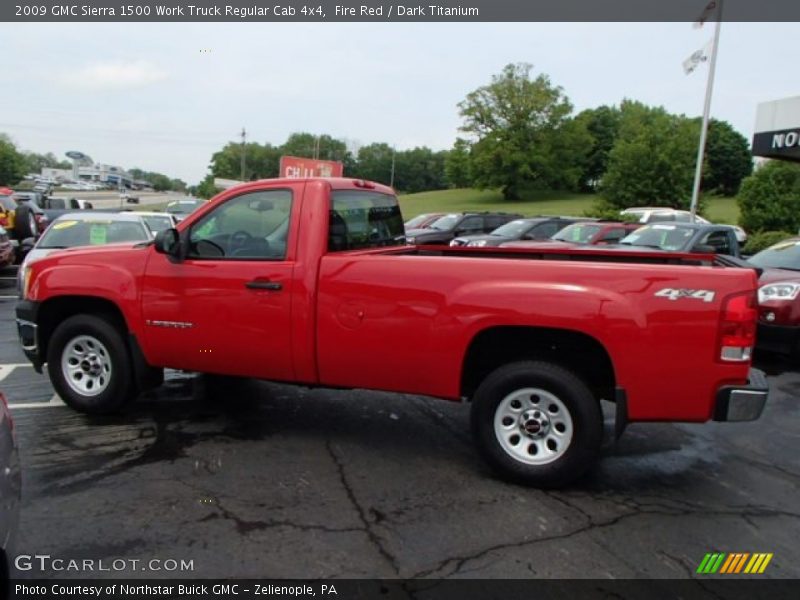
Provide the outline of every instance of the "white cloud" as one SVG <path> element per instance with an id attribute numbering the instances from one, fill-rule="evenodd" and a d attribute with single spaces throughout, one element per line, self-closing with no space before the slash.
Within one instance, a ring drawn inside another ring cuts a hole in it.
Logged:
<path id="1" fill-rule="evenodd" d="M 59 78 L 59 82 L 71 87 L 113 90 L 145 87 L 166 80 L 168 74 L 156 65 L 146 61 L 139 60 L 135 61 L 101 62 L 90 64 L 71 72 L 67 75 L 63 73 Z"/>

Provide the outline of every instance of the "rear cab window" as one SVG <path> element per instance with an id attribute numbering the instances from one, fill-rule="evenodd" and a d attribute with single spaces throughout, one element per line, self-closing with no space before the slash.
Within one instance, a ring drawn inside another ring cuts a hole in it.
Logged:
<path id="1" fill-rule="evenodd" d="M 331 252 L 405 245 L 405 231 L 400 209 L 395 196 L 371 191 L 349 190 L 333 190 L 331 194 L 331 205 L 329 213 L 329 236 L 328 251 Z"/>

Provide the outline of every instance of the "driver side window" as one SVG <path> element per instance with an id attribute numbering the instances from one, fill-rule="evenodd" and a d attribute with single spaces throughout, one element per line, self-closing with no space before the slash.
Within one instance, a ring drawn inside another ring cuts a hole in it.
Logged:
<path id="1" fill-rule="evenodd" d="M 270 190 L 248 193 L 232 198 L 213 210 L 192 226 L 189 235 L 189 258 L 245 260 L 285 260 L 292 202 L 292 194 L 290 190 Z"/>

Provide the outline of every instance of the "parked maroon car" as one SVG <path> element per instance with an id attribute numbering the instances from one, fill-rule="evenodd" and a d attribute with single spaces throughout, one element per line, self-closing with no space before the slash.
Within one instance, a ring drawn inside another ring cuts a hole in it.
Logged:
<path id="1" fill-rule="evenodd" d="M 624 237 L 643 225 L 636 223 L 609 222 L 578 222 L 565 227 L 552 236 L 550 240 L 542 241 L 526 241 L 522 240 L 503 243 L 500 247 L 513 248 L 557 249 L 583 245 L 616 244 Z"/>
<path id="2" fill-rule="evenodd" d="M 780 242 L 750 257 L 747 261 L 763 270 L 759 278 L 757 348 L 800 357 L 800 236 Z"/>
<path id="3" fill-rule="evenodd" d="M 405 222 L 404 226 L 406 230 L 419 229 L 426 229 L 434 222 L 444 215 L 446 213 L 425 213 L 412 218 Z"/>

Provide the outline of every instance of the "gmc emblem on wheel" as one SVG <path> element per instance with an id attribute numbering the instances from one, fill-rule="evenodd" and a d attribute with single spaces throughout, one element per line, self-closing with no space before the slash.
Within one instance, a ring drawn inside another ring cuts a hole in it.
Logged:
<path id="1" fill-rule="evenodd" d="M 671 288 L 664 288 L 655 293 L 655 297 L 665 297 L 673 301 L 684 298 L 702 300 L 705 302 L 712 302 L 715 296 L 715 292 L 710 290 L 675 289 Z"/>

